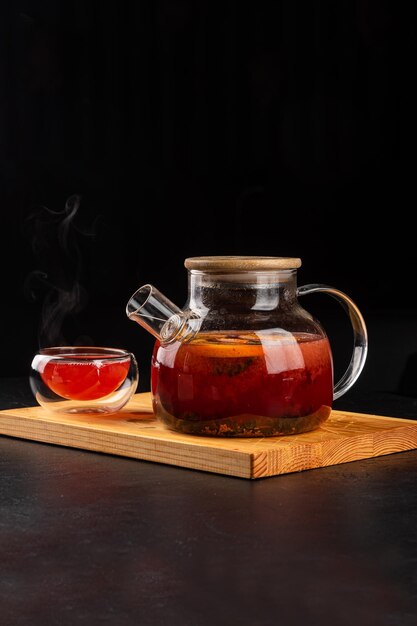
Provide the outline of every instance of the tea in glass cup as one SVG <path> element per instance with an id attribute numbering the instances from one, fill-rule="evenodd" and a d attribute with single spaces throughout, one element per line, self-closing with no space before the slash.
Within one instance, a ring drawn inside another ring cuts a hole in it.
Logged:
<path id="1" fill-rule="evenodd" d="M 139 379 L 137 362 L 133 354 L 125 350 L 116 348 L 75 346 L 76 347 L 52 347 L 41 349 L 34 357 L 31 365 L 30 384 L 37 402 L 49 411 L 75 414 L 114 413 L 121 409 L 136 391 Z"/>

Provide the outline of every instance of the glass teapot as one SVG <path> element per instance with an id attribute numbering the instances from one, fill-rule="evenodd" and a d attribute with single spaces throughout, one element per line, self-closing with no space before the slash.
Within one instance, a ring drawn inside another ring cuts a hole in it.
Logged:
<path id="1" fill-rule="evenodd" d="M 184 264 L 188 271 L 188 299 L 182 311 L 150 284 L 140 287 L 127 302 L 126 314 L 156 337 L 151 364 L 151 393 L 155 415 L 169 428 L 184 433 L 201 435 L 250 437 L 290 435 L 314 430 L 329 417 L 333 400 L 344 394 L 355 383 L 363 368 L 367 353 L 367 330 L 362 315 L 353 301 L 344 293 L 327 285 L 312 284 L 297 288 L 297 270 L 301 265 L 300 258 L 235 256 L 187 257 Z M 328 338 L 320 323 L 300 306 L 298 297 L 317 292 L 327 293 L 337 299 L 348 312 L 353 329 L 354 345 L 350 364 L 341 379 L 333 387 L 333 360 Z"/>

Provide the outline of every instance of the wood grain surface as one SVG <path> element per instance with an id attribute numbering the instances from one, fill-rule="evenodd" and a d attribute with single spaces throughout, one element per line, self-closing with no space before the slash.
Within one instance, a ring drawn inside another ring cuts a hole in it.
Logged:
<path id="1" fill-rule="evenodd" d="M 192 270 L 198 270 L 208 272 L 216 272 L 223 271 L 227 272 L 246 271 L 267 271 L 296 269 L 301 267 L 301 259 L 289 257 L 239 256 L 204 256 L 199 257 L 190 257 L 185 259 L 184 264 L 187 269 Z"/>
<path id="2" fill-rule="evenodd" d="M 250 479 L 261 478 L 371 458 L 417 448 L 417 421 L 411 420 L 339 411 L 333 411 L 327 422 L 317 430 L 299 435 L 267 438 L 220 438 L 185 435 L 170 431 L 155 419 L 152 410 L 150 393 L 135 394 L 123 411 L 111 416 L 74 416 L 47 412 L 41 407 L 14 409 L 0 411 L 0 434 L 14 437 L 94 451 Z"/>

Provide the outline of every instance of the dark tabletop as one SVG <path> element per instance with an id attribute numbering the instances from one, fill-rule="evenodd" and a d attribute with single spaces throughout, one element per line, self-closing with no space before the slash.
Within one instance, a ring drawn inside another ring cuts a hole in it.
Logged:
<path id="1" fill-rule="evenodd" d="M 417 621 L 417 452 L 406 452 L 373 459 L 253 481 L 3 437 L 0 441 L 0 621 L 4 626 L 50 624 L 181 625 L 242 624 L 246 625 L 317 624 L 415 625 Z M 417 400 L 390 394 L 352 392 L 336 403 L 336 408 L 416 418 Z M 34 404 L 26 380 L 20 379 L 0 380 L 0 409 Z"/>

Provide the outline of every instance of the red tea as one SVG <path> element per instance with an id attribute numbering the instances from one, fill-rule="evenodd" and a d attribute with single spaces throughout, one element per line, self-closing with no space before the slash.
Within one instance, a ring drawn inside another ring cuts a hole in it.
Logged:
<path id="1" fill-rule="evenodd" d="M 226 332 L 222 334 L 207 331 L 188 343 L 176 343 L 165 347 L 156 342 L 152 362 L 152 387 L 155 413 L 170 427 L 186 433 L 213 435 L 261 436 L 291 434 L 311 430 L 327 419 L 330 413 L 333 395 L 333 372 L 331 351 L 327 338 L 316 335 L 283 332 L 279 334 Z"/>
<path id="2" fill-rule="evenodd" d="M 58 395 L 69 400 L 81 400 L 90 401 L 105 397 L 116 390 L 124 381 L 128 375 L 130 364 L 130 359 L 115 359 L 113 355 L 78 355 L 72 362 L 69 354 L 66 360 L 58 359 L 52 359 L 47 362 L 40 373 L 45 384 Z"/>

